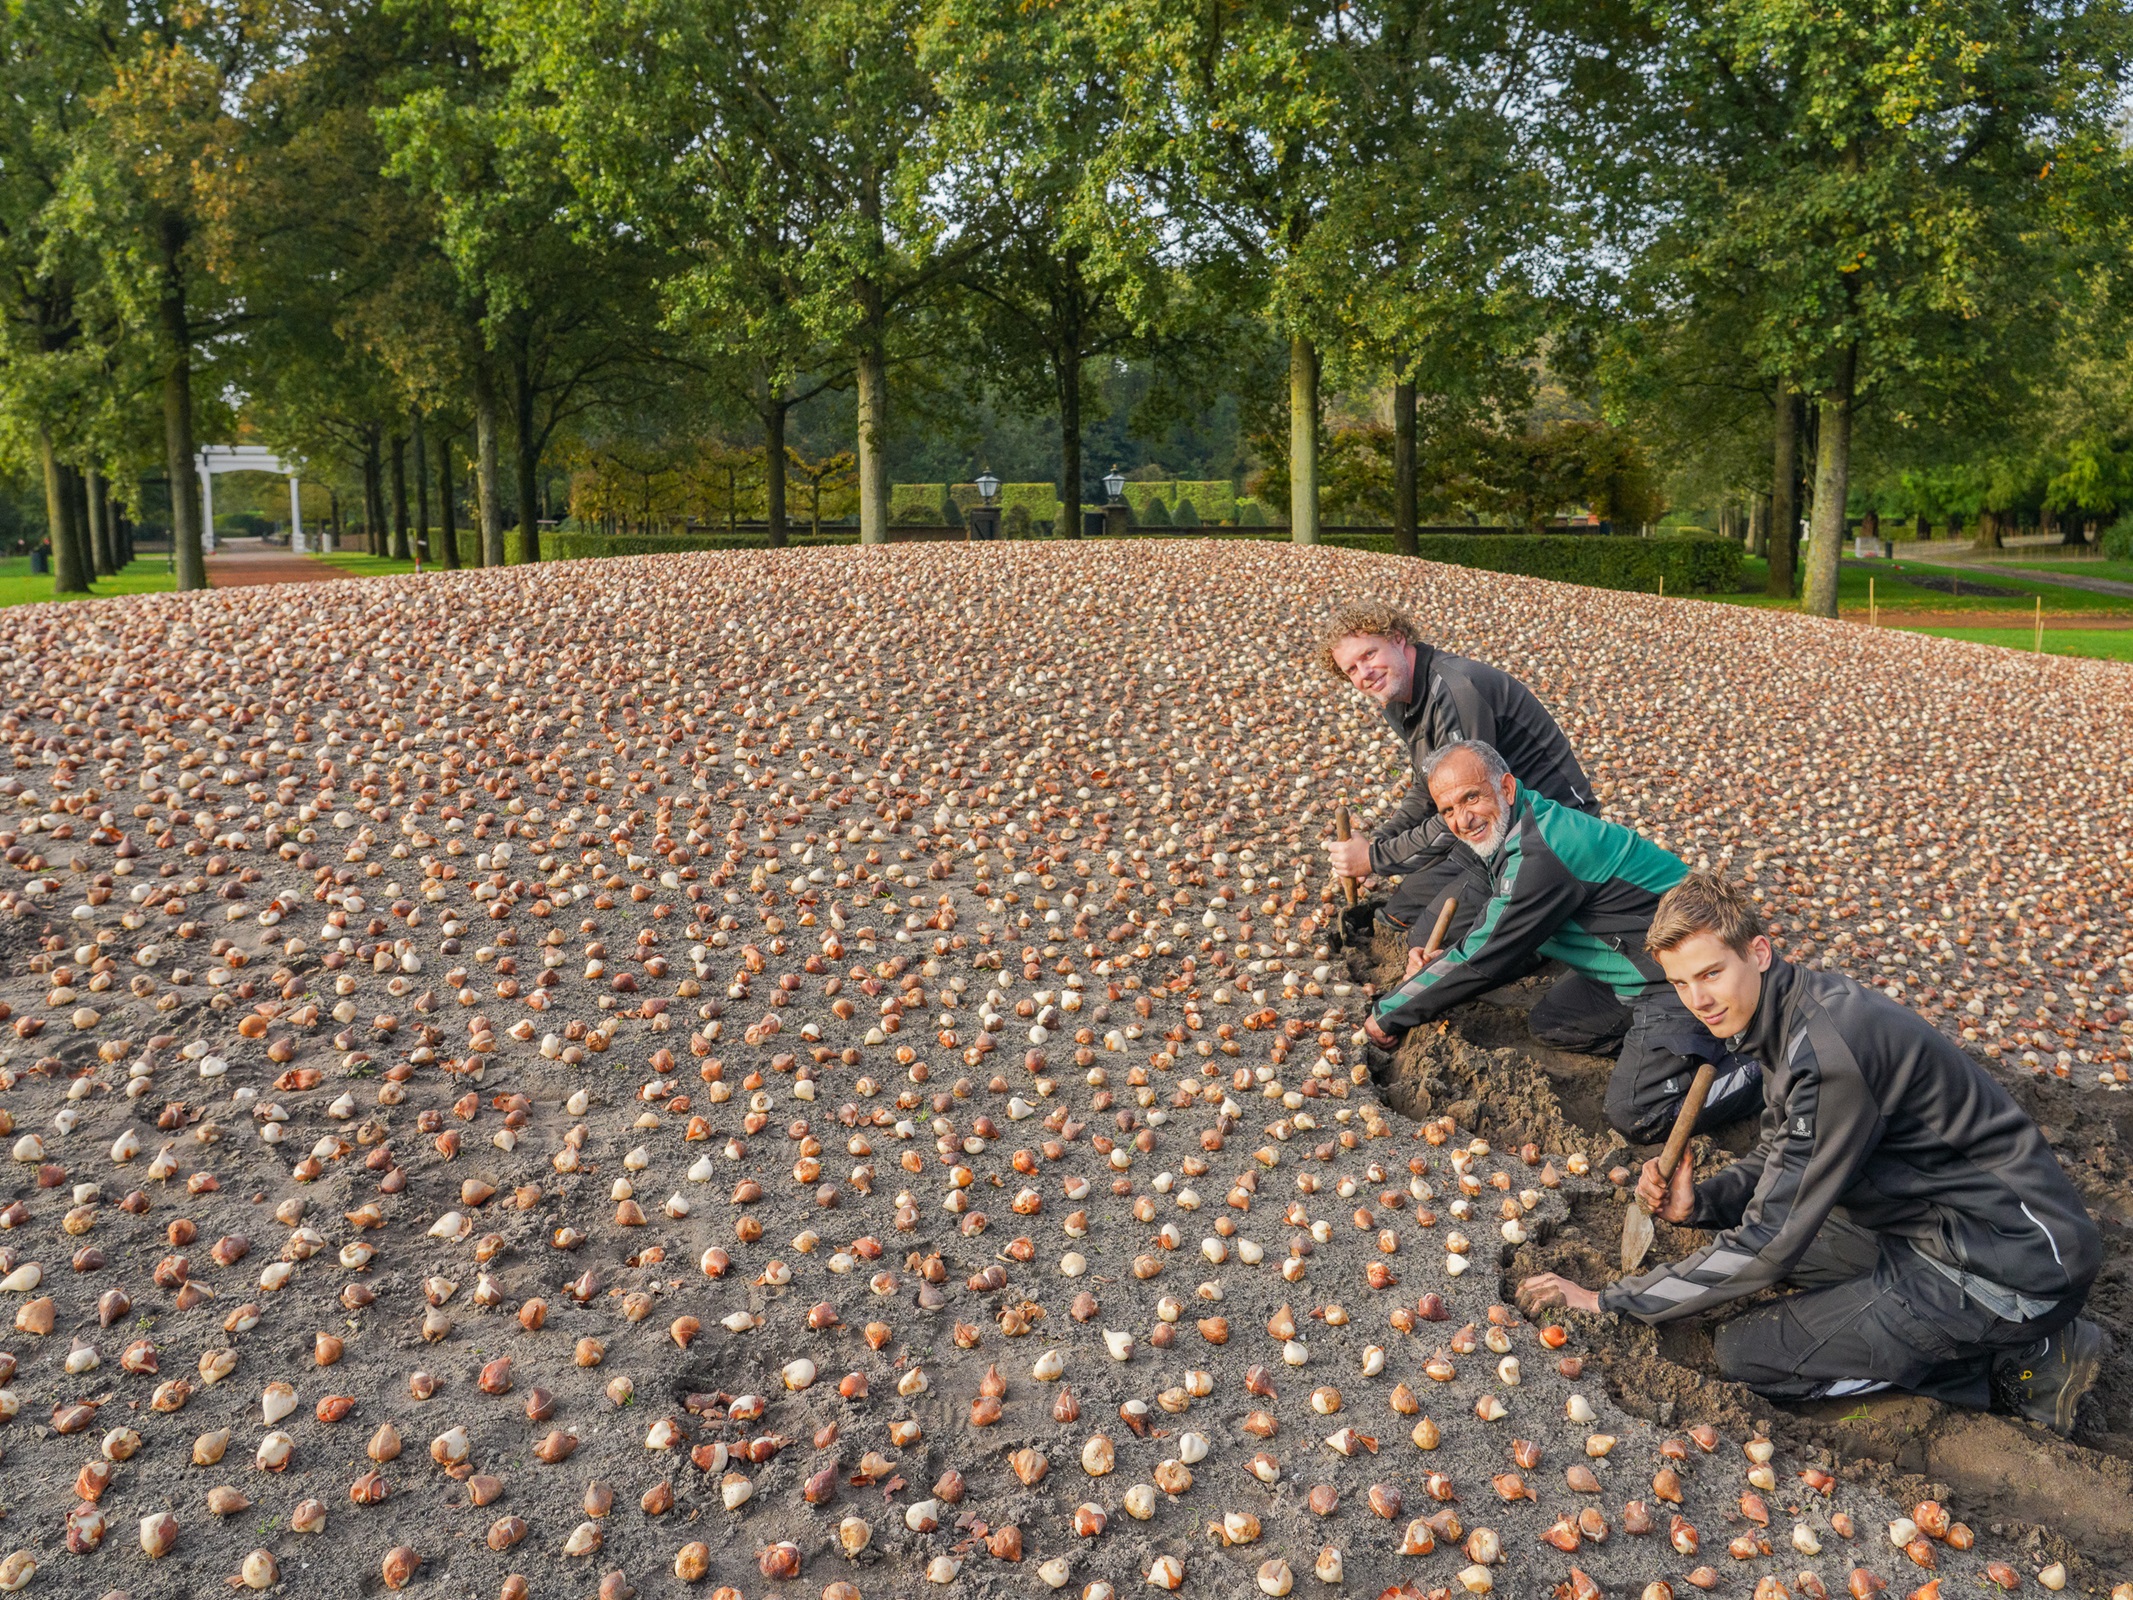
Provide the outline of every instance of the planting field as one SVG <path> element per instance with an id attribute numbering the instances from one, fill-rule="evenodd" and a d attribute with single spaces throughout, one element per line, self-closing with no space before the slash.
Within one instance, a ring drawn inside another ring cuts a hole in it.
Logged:
<path id="1" fill-rule="evenodd" d="M 1321 843 L 1342 800 L 1370 816 L 1405 788 L 1404 755 L 1373 710 L 1311 660 L 1324 617 L 1369 594 L 1405 603 L 1442 644 L 1519 672 L 1561 717 L 1613 817 L 1754 884 L 1788 954 L 1877 982 L 1962 1040 L 2039 1117 L 2105 1229 L 2097 1316 L 2127 1326 L 2133 736 L 2128 668 L 1328 549 L 1184 542 L 919 546 L 630 558 L 16 608 L 0 617 L 0 1123 L 14 1157 L 0 1180 L 0 1552 L 30 1594 L 170 1597 L 238 1583 L 293 1592 L 562 1597 L 1027 1595 L 1644 1595 L 2107 1593 L 2133 1575 L 2133 1372 L 2124 1343 L 2075 1442 L 1902 1399 L 1794 1415 L 1703 1376 L 1709 1332 L 1522 1319 L 1509 1292 L 1531 1270 L 1596 1270 L 1618 1235 L 1625 1149 L 1596 1116 L 1603 1064 L 1534 1047 L 1507 992 L 1411 1038 L 1381 1082 L 1365 1066 L 1360 1019 L 1396 951 L 1341 950 Z"/>

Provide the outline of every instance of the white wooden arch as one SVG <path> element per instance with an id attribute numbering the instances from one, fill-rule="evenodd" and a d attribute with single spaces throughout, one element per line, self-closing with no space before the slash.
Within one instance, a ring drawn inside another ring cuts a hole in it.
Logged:
<path id="1" fill-rule="evenodd" d="M 203 548 L 209 552 L 215 548 L 213 505 L 213 476 L 218 473 L 241 471 L 259 471 L 287 477 L 290 491 L 291 527 L 291 550 L 300 553 L 306 549 L 300 510 L 300 479 L 295 469 L 265 447 L 253 445 L 203 446 L 196 454 L 196 469 L 200 480 L 203 515 Z"/>

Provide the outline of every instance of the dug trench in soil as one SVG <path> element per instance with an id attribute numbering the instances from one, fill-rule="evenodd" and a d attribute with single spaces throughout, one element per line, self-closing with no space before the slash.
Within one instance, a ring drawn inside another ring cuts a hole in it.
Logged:
<path id="1" fill-rule="evenodd" d="M 1653 1329 L 1624 1318 L 1578 1318 L 1615 1403 L 1662 1428 L 1706 1423 L 1734 1433 L 1765 1433 L 1786 1447 L 1870 1483 L 1897 1499 L 1940 1498 L 1968 1521 L 2069 1563 L 2076 1588 L 2101 1584 L 2133 1558 L 2133 1361 L 2122 1337 L 2069 1442 L 2005 1416 L 1971 1412 L 1915 1396 L 1893 1393 L 1786 1409 L 1713 1375 L 1712 1321 L 1698 1318 Z M 1533 1039 L 1524 1014 L 1555 977 L 1545 972 L 1496 992 L 1410 1034 L 1379 1081 L 1389 1104 L 1408 1117 L 1448 1114 L 1501 1148 L 1532 1142 L 1549 1155 L 1584 1149 L 1596 1175 L 1619 1166 L 1634 1171 L 1657 1147 L 1634 1147 L 1606 1125 L 1600 1107 L 1612 1061 L 1553 1049 Z M 2133 1196 L 2121 1150 L 2133 1134 L 2133 1107 L 2089 1110 L 2061 1083 L 1996 1072 L 2056 1148 L 2103 1230 L 2106 1258 L 2087 1312 L 2109 1329 L 2133 1327 Z M 1595 1287 L 1616 1279 L 1624 1188 L 1574 1195 L 1566 1219 L 1509 1256 L 1500 1285 L 1506 1303 L 1527 1275 L 1555 1270 Z M 1743 1122 L 1692 1143 L 1698 1177 L 1708 1177 L 1753 1146 L 1754 1126 Z M 1379 934 L 1367 951 L 1351 946 L 1348 959 L 1382 986 L 1397 980 L 1404 963 L 1404 942 Z M 1709 1234 L 1658 1223 L 1651 1261 L 1678 1258 L 1708 1241 Z"/>

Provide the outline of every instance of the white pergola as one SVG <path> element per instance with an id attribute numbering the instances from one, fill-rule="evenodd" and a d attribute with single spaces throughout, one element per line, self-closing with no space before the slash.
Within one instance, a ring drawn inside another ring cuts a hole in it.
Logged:
<path id="1" fill-rule="evenodd" d="M 203 446 L 196 455 L 196 469 L 200 480 L 203 514 L 203 548 L 209 552 L 215 548 L 213 508 L 213 476 L 219 472 L 258 471 L 287 477 L 289 482 L 291 518 L 291 550 L 300 553 L 306 549 L 300 510 L 300 481 L 297 473 L 270 450 L 254 445 L 220 446 Z"/>

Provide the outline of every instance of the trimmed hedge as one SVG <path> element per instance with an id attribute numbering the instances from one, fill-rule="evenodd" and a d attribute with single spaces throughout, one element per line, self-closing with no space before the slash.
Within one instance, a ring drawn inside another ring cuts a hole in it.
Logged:
<path id="1" fill-rule="evenodd" d="M 1001 483 L 996 502 L 1003 513 L 1003 528 L 1014 509 L 1022 508 L 1027 523 L 1056 524 L 1060 511 L 1057 488 L 1050 483 Z M 949 499 L 964 514 L 983 502 L 975 483 L 950 485 Z"/>
<path id="2" fill-rule="evenodd" d="M 1641 539 L 1624 536 L 1497 534 L 1427 534 L 1418 538 L 1419 558 L 1470 568 L 1528 576 L 1607 589 L 1641 592 L 1657 591 L 1663 576 L 1668 594 L 1718 594 L 1739 592 L 1743 583 L 1743 547 L 1736 542 L 1712 536 Z M 1388 532 L 1327 534 L 1322 542 L 1331 547 L 1395 553 L 1393 536 Z M 1244 536 L 1283 539 L 1285 532 Z"/>
<path id="3" fill-rule="evenodd" d="M 890 523 L 937 525 L 947 521 L 946 509 L 951 503 L 948 484 L 943 483 L 921 484 L 891 484 L 889 510 Z"/>

